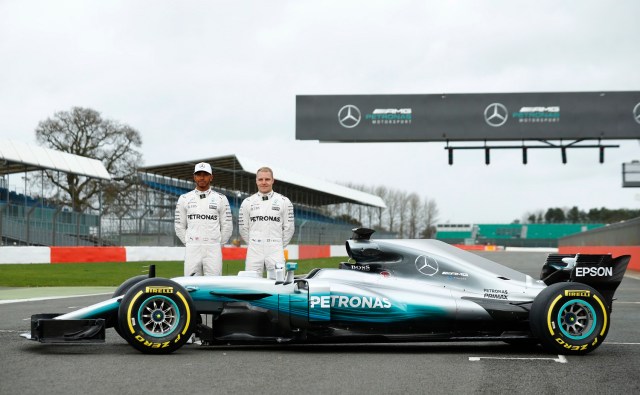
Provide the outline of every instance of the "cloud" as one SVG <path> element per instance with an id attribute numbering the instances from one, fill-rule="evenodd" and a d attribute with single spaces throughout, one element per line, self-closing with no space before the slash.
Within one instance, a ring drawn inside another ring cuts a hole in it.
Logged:
<path id="1" fill-rule="evenodd" d="M 0 77 L 0 126 L 3 136 L 33 143 L 37 122 L 74 106 L 92 107 L 107 117 L 130 125 L 142 132 L 147 165 L 234 153 L 331 181 L 367 183 L 416 192 L 435 199 L 445 222 L 503 222 L 519 218 L 527 211 L 555 206 L 637 208 L 640 202 L 634 189 L 621 189 L 621 162 L 640 158 L 637 141 L 622 141 L 620 149 L 607 150 L 605 164 L 598 164 L 596 150 L 569 150 L 569 163 L 562 166 L 559 152 L 529 152 L 529 165 L 522 166 L 519 151 L 492 152 L 492 164 L 486 167 L 481 151 L 456 153 L 455 166 L 449 166 L 443 144 L 321 144 L 310 141 L 295 141 L 295 96 L 302 94 L 407 94 L 560 91 L 640 90 L 640 55 L 637 50 L 639 2 L 621 1 L 605 5 L 595 1 L 484 2 L 362 1 L 179 2 L 161 1 L 60 2 L 11 0 L 0 3 L 0 51 L 3 55 Z"/>

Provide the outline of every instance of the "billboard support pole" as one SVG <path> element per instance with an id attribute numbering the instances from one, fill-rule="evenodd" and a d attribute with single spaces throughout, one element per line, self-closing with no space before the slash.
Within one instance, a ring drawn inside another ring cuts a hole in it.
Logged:
<path id="1" fill-rule="evenodd" d="M 569 143 L 563 143 L 555 144 L 546 140 L 538 140 L 546 145 L 535 145 L 527 144 L 524 139 L 522 145 L 487 145 L 486 140 L 483 145 L 473 146 L 450 146 L 448 140 L 445 148 L 448 152 L 448 161 L 449 165 L 453 165 L 453 155 L 455 150 L 476 150 L 481 149 L 485 151 L 485 164 L 490 165 L 490 149 L 522 149 L 522 161 L 525 166 L 528 162 L 528 149 L 561 149 L 562 164 L 567 164 L 567 149 L 576 148 L 595 148 L 599 150 L 599 163 L 604 163 L 604 152 L 606 148 L 619 148 L 619 145 L 607 144 L 602 144 L 600 140 L 595 144 L 578 144 L 585 140 L 581 139 Z"/>

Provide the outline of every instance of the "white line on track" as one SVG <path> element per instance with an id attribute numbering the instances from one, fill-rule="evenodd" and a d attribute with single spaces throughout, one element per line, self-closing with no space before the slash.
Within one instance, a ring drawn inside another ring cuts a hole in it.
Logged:
<path id="1" fill-rule="evenodd" d="M 562 355 L 558 355 L 558 358 L 535 358 L 513 357 L 469 357 L 469 361 L 473 361 L 474 362 L 482 360 L 480 359 L 503 360 L 543 360 L 556 362 L 563 363 L 567 363 L 566 358 Z"/>
<path id="2" fill-rule="evenodd" d="M 613 342 L 607 341 L 603 344 L 623 345 L 640 345 L 640 343 L 626 342 Z"/>
<path id="3" fill-rule="evenodd" d="M 46 300 L 50 300 L 70 298 L 83 297 L 88 296 L 111 295 L 111 293 L 99 293 L 95 294 L 88 294 L 76 295 L 60 296 L 44 297 L 25 299 L 16 299 L 4 300 L 0 300 L 0 304 L 6 304 L 24 302 L 41 301 Z"/>

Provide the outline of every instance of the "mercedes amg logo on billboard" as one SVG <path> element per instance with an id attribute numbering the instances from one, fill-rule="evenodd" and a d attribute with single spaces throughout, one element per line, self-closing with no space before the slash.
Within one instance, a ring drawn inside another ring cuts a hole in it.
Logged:
<path id="1" fill-rule="evenodd" d="M 637 103 L 633 110 L 633 116 L 635 121 L 639 124 L 640 124 L 640 102 L 638 103 Z"/>
<path id="2" fill-rule="evenodd" d="M 438 272 L 439 268 L 438 262 L 434 258 L 424 255 L 419 255 L 415 261 L 415 265 L 418 271 L 423 275 L 432 276 Z"/>
<path id="3" fill-rule="evenodd" d="M 499 103 L 493 103 L 486 107 L 484 112 L 484 116 L 486 123 L 490 126 L 495 127 L 499 127 L 505 124 L 508 118 L 508 113 L 507 109 L 503 104 Z"/>
<path id="4" fill-rule="evenodd" d="M 339 110 L 338 115 L 338 120 L 341 125 L 346 128 L 352 128 L 356 126 L 360 123 L 361 117 L 361 113 L 359 109 L 355 106 L 350 104 L 344 106 Z"/>

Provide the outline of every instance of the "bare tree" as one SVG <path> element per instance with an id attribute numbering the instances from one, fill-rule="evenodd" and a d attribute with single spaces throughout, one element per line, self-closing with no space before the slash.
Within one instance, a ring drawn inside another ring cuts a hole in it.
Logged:
<path id="1" fill-rule="evenodd" d="M 342 208 L 337 212 L 352 218 L 354 218 L 362 226 L 379 229 L 381 227 L 376 225 L 376 223 L 380 224 L 380 219 L 382 215 L 379 208 L 375 207 L 359 205 L 349 203 L 341 204 Z M 349 182 L 349 183 L 344 184 L 346 187 L 376 195 L 377 188 L 370 187 L 362 184 L 357 184 Z"/>
<path id="2" fill-rule="evenodd" d="M 353 213 L 352 217 L 356 218 L 358 222 L 364 226 L 368 227 L 370 226 L 365 219 L 365 216 L 367 212 L 366 208 L 363 211 L 363 206 L 359 204 L 357 205 L 352 205 L 352 209 Z M 348 183 L 348 187 L 361 191 L 366 191 L 367 187 L 362 184 Z"/>
<path id="3" fill-rule="evenodd" d="M 408 237 L 413 239 L 418 237 L 418 226 L 419 225 L 421 212 L 420 211 L 421 205 L 421 201 L 419 196 L 415 193 L 411 193 L 408 198 L 408 222 L 409 227 L 408 232 Z"/>
<path id="4" fill-rule="evenodd" d="M 389 190 L 389 193 L 387 194 L 387 198 L 385 202 L 387 206 L 385 211 L 387 219 L 388 230 L 393 233 L 395 229 L 395 225 L 398 214 L 400 202 L 399 201 L 399 192 L 395 190 Z"/>
<path id="5" fill-rule="evenodd" d="M 422 208 L 422 215 L 421 215 L 424 227 L 421 233 L 421 238 L 433 238 L 436 233 L 436 223 L 438 219 L 439 210 L 438 209 L 435 200 L 431 199 L 425 198 Z"/>
<path id="6" fill-rule="evenodd" d="M 405 220 L 408 216 L 409 196 L 406 192 L 402 191 L 398 191 L 397 195 L 398 209 L 399 230 L 398 233 L 400 238 L 404 238 L 406 230 L 405 225 Z"/>
<path id="7" fill-rule="evenodd" d="M 543 222 L 544 210 L 539 209 L 531 212 L 526 212 L 523 216 L 521 220 L 522 223 L 541 223 Z"/>
<path id="8" fill-rule="evenodd" d="M 101 192 L 103 200 L 103 212 L 108 212 L 115 202 L 123 204 L 126 197 L 125 193 L 135 184 L 136 170 L 142 160 L 142 154 L 134 149 L 140 147 L 142 143 L 140 133 L 131 127 L 112 120 L 103 119 L 99 112 L 88 108 L 74 107 L 69 111 L 56 112 L 53 117 L 40 122 L 35 131 L 37 141 L 47 147 L 73 154 L 100 160 L 115 181 L 107 183 L 70 173 L 61 178 L 51 171 L 45 171 L 44 176 L 49 182 L 65 192 L 60 197 L 61 203 L 69 205 L 74 211 L 81 212 L 89 208 L 96 209 Z"/>
<path id="9" fill-rule="evenodd" d="M 438 209 L 436 203 L 433 199 L 424 198 L 424 203 L 417 194 L 391 189 L 385 186 L 369 187 L 360 184 L 348 183 L 347 187 L 374 194 L 382 198 L 386 205 L 385 209 L 381 210 L 374 207 L 363 207 L 359 205 L 343 204 L 342 207 L 350 207 L 350 210 L 335 210 L 334 214 L 342 213 L 350 217 L 356 218 L 365 226 L 380 230 L 387 229 L 391 232 L 397 232 L 399 238 L 415 238 L 419 237 L 430 238 L 435 235 L 435 224 L 438 218 Z"/>
<path id="10" fill-rule="evenodd" d="M 388 188 L 384 186 L 379 186 L 375 188 L 373 193 L 381 198 L 385 203 L 386 205 L 386 200 L 387 202 L 389 196 L 389 192 L 390 192 Z M 380 208 L 376 208 L 377 216 L 378 216 L 377 221 L 378 224 L 377 227 L 382 230 L 385 228 L 383 224 L 383 216 L 384 210 Z"/>
<path id="11" fill-rule="evenodd" d="M 368 227 L 374 229 L 381 229 L 375 224 L 379 224 L 380 211 L 378 207 L 368 206 L 366 207 L 367 223 Z M 369 187 L 363 186 L 362 191 L 375 195 L 378 187 Z"/>

